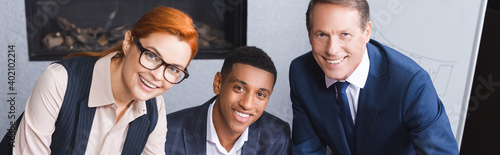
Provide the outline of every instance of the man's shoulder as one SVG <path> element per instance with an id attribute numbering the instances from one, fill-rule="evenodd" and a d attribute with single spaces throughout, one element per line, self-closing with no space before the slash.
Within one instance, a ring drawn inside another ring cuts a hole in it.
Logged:
<path id="1" fill-rule="evenodd" d="M 261 121 L 265 123 L 272 123 L 287 124 L 288 126 L 288 123 L 276 116 L 265 111 L 264 111 L 260 118 L 260 122 Z"/>
<path id="2" fill-rule="evenodd" d="M 291 65 L 292 66 L 303 66 L 305 64 L 307 65 L 313 62 L 315 63 L 314 57 L 313 56 L 312 51 L 309 51 L 299 56 L 292 60 Z"/>
<path id="3" fill-rule="evenodd" d="M 291 62 L 289 70 L 289 75 L 292 79 L 291 83 L 293 80 L 302 81 L 300 82 L 311 80 L 315 80 L 315 76 L 319 76 L 324 75 L 323 71 L 321 69 L 314 58 L 314 57 L 311 51 L 309 51 L 296 58 Z M 309 79 L 312 78 L 314 79 Z"/>
<path id="4" fill-rule="evenodd" d="M 259 151 L 255 154 L 282 154 L 289 149 L 289 145 L 291 133 L 288 123 L 273 115 L 264 111 L 260 118 L 252 124 L 249 128 L 249 136 L 247 149 L 252 148 Z"/>
<path id="5" fill-rule="evenodd" d="M 192 117 L 194 116 L 190 114 L 196 113 L 201 111 L 201 106 L 203 105 L 199 105 L 199 106 L 192 107 L 184 109 L 174 112 L 173 112 L 169 114 L 167 114 L 167 117 L 170 121 L 170 119 L 174 120 L 178 120 L 178 118 L 183 117 Z"/>
<path id="6" fill-rule="evenodd" d="M 167 125 L 170 131 L 170 128 L 184 128 L 193 125 L 201 124 L 205 123 L 206 125 L 206 120 L 208 108 L 211 102 L 210 103 L 211 99 L 210 101 L 198 106 L 188 108 L 167 114 Z"/>
<path id="7" fill-rule="evenodd" d="M 409 75 L 412 75 L 424 69 L 419 65 L 412 59 L 400 52 L 375 40 L 371 39 L 368 45 L 368 48 L 370 53 L 370 49 L 376 49 L 380 52 L 378 52 L 381 56 L 376 58 L 385 59 L 385 61 L 381 61 L 377 59 L 373 60 L 370 57 L 370 61 L 382 62 L 386 62 L 389 67 L 390 71 L 396 71 L 405 72 Z M 369 54 L 373 56 L 373 53 Z"/>
<path id="8" fill-rule="evenodd" d="M 265 111 L 264 111 L 260 118 L 251 125 L 252 128 L 259 128 L 262 130 L 271 130 L 274 132 L 283 134 L 284 133 L 288 133 L 290 132 L 290 128 L 288 123 L 285 121 Z"/>

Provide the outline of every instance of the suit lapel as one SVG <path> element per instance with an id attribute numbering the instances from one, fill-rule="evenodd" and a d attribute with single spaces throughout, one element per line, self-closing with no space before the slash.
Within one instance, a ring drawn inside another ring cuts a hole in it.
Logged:
<path id="1" fill-rule="evenodd" d="M 356 121 L 356 133 L 355 131 L 356 139 L 356 152 L 360 154 L 369 154 L 369 152 L 363 152 L 364 148 L 368 145 L 368 139 L 370 139 L 372 129 L 375 123 L 381 102 L 384 97 L 384 92 L 387 92 L 387 87 L 389 79 L 388 72 L 388 66 L 387 61 L 385 57 L 381 55 L 381 51 L 376 47 L 369 43 L 367 45 L 370 62 L 370 66 L 369 73 L 365 87 L 361 89 L 358 102 L 358 107 Z"/>
<path id="2" fill-rule="evenodd" d="M 185 150 L 187 155 L 192 154 L 206 154 L 206 138 L 202 138 L 204 137 L 194 135 L 186 129 L 183 129 L 182 135 L 183 134 Z M 206 135 L 204 136 L 206 137 Z"/>
<path id="3" fill-rule="evenodd" d="M 249 128 L 248 138 L 247 143 L 246 141 L 241 149 L 241 155 L 253 155 L 258 153 L 259 149 L 259 142 L 261 130 L 261 128 L 257 128 L 255 124 L 257 123 L 253 123 Z"/>
<path id="4" fill-rule="evenodd" d="M 207 119 L 208 109 L 210 105 L 216 98 L 216 96 L 215 96 L 204 104 L 200 108 L 199 112 L 193 114 L 195 120 L 192 120 L 191 123 L 187 129 L 183 129 L 184 147 L 185 145 L 186 154 L 190 155 L 191 154 L 206 154 L 206 140 L 207 134 L 206 136 L 207 128 Z"/>
<path id="5" fill-rule="evenodd" d="M 350 154 L 350 152 L 346 138 L 344 134 L 344 130 L 340 118 L 340 114 L 337 106 L 335 94 L 335 90 L 333 86 L 326 88 L 324 78 L 324 74 L 321 78 L 316 80 L 322 83 L 318 83 L 318 87 L 315 87 L 314 92 L 316 96 L 316 103 L 320 112 L 321 117 L 324 125 L 324 127 L 327 132 L 329 136 L 329 140 L 333 140 L 330 142 L 337 148 L 332 148 L 333 150 L 337 150 L 339 154 Z"/>

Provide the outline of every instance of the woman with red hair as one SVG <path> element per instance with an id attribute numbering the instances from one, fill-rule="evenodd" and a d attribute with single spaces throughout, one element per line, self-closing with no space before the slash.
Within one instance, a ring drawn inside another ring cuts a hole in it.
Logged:
<path id="1" fill-rule="evenodd" d="M 52 64 L 43 72 L 27 102 L 24 115 L 19 125 L 15 139 L 13 152 L 15 154 L 164 154 L 164 149 L 166 134 L 166 116 L 164 100 L 161 95 L 174 85 L 179 83 L 189 76 L 186 68 L 197 52 L 197 35 L 191 17 L 178 10 L 167 7 L 160 7 L 150 11 L 140 18 L 131 30 L 126 32 L 122 44 L 101 53 L 86 52 L 76 54 Z"/>

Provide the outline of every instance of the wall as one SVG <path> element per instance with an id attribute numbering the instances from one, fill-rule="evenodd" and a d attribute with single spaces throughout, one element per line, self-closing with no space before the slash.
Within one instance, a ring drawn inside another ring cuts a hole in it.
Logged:
<path id="1" fill-rule="evenodd" d="M 291 123 L 292 119 L 292 115 L 291 102 L 289 98 L 288 73 L 289 63 L 296 57 L 310 50 L 310 46 L 307 37 L 307 32 L 305 26 L 305 13 L 308 2 L 303 0 L 281 1 L 248 0 L 248 18 L 247 45 L 259 47 L 268 53 L 273 60 L 277 68 L 278 74 L 278 78 L 266 111 L 276 115 L 286 121 Z M 222 66 L 223 60 L 194 60 L 189 69 L 191 74 L 188 80 L 168 91 L 164 96 L 166 99 L 167 112 L 170 112 L 204 103 L 214 95 L 212 90 L 213 78 L 215 74 Z"/>
<path id="2" fill-rule="evenodd" d="M 24 1 L 10 1 L 2 0 L 3 5 L 0 6 L 1 13 L 0 18 L 1 23 L 0 26 L 0 47 L 1 51 L 0 58 L 0 82 L 1 80 L 0 91 L 0 134 L 2 135 L 7 131 L 6 129 L 10 127 L 10 121 L 15 121 L 18 115 L 22 113 L 26 101 L 38 77 L 45 68 L 51 62 L 28 62 L 28 51 L 26 35 L 26 22 Z M 13 85 L 14 91 L 9 90 L 8 77 L 8 45 L 14 45 L 15 55 L 15 82 Z M 16 100 L 12 105 L 6 101 L 12 98 Z M 6 93 L 18 93 L 14 95 L 9 95 Z M 14 116 L 12 112 L 15 112 L 15 118 L 11 116 Z"/>
<path id="3" fill-rule="evenodd" d="M 308 2 L 303 0 L 272 1 L 258 0 L 250 0 L 248 3 L 248 30 L 247 45 L 256 46 L 261 48 L 268 53 L 275 63 L 278 71 L 278 80 L 276 84 L 268 106 L 267 111 L 278 116 L 291 123 L 292 117 L 291 103 L 289 98 L 288 75 L 288 67 L 292 59 L 310 50 L 305 25 L 305 13 Z M 9 119 L 9 114 L 11 106 L 7 100 L 11 97 L 15 97 L 14 111 L 17 117 L 24 110 L 24 106 L 28 96 L 32 90 L 35 84 L 37 79 L 50 62 L 38 62 L 28 61 L 28 56 L 26 36 L 26 25 L 24 1 L 14 1 L 0 0 L 5 4 L 0 6 L 1 13 L 0 18 L 0 50 L 2 50 L 0 57 L 0 97 L 0 135 L 4 134 L 10 126 L 9 123 L 15 119 Z M 175 86 L 164 95 L 168 113 L 189 107 L 199 105 L 205 102 L 213 96 L 212 86 L 213 78 L 216 72 L 220 70 L 223 60 L 194 60 L 189 67 L 190 74 L 190 78 Z M 16 56 L 15 77 L 15 91 L 8 90 L 7 77 L 8 68 L 7 59 L 8 45 L 15 45 Z M 69 0 L 53 0 L 61 4 Z M 14 92 L 18 94 L 15 95 L 7 95 Z"/>
<path id="4" fill-rule="evenodd" d="M 478 46 L 472 46 L 475 42 L 480 23 L 480 5 L 484 1 L 454 1 L 446 0 L 434 1 L 428 0 L 424 2 L 409 0 L 391 0 L 379 1 L 369 0 L 372 10 L 374 25 L 373 37 L 403 52 L 422 64 L 433 77 L 439 77 L 439 72 L 432 70 L 438 60 L 440 64 L 451 64 L 452 72 L 436 85 L 438 92 L 446 107 L 456 137 L 460 140 L 463 128 L 464 112 L 468 109 L 461 103 L 468 102 L 469 97 L 471 76 L 469 68 L 474 67 L 475 61 L 474 49 Z M 273 58 L 278 70 L 278 79 L 269 103 L 267 111 L 291 123 L 292 117 L 291 103 L 289 98 L 288 75 L 288 68 L 291 61 L 296 57 L 310 50 L 305 25 L 305 16 L 308 0 L 248 0 L 248 21 L 247 44 L 261 48 Z M 0 18 L 0 52 L 0 72 L 0 135 L 6 132 L 10 121 L 11 111 L 18 115 L 23 111 L 25 102 L 35 83 L 37 78 L 50 62 L 29 62 L 27 52 L 26 29 L 24 11 L 24 0 L 14 1 L 0 0 L 5 4 L 0 6 L 1 13 Z M 194 60 L 189 68 L 191 75 L 189 79 L 174 87 L 164 95 L 166 99 L 167 112 L 172 112 L 177 110 L 202 104 L 213 96 L 212 87 L 213 77 L 222 65 L 222 60 Z M 14 91 L 10 91 L 7 81 L 8 63 L 8 45 L 15 45 L 16 58 Z M 15 104 L 11 105 L 6 101 L 15 96 Z M 432 46 L 420 46 L 422 42 L 431 42 Z M 49 0 L 63 3 L 70 0 Z M 472 52 L 467 55 L 456 55 L 462 52 Z M 389 21 L 388 25 L 375 23 Z M 464 91 L 454 94 L 449 91 Z M 416 25 L 415 21 L 420 22 L 423 26 Z M 430 56 L 419 52 L 428 52 Z M 439 59 L 432 59 L 435 55 Z M 464 57 L 469 59 L 462 61 Z"/>

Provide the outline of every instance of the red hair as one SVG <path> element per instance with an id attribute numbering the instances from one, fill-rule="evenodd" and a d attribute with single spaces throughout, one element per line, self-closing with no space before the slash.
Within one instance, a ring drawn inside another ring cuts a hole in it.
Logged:
<path id="1" fill-rule="evenodd" d="M 198 49 L 197 38 L 198 40 L 198 34 L 195 29 L 194 24 L 191 18 L 186 14 L 176 9 L 168 7 L 158 7 L 148 12 L 141 17 L 133 27 L 130 31 L 133 37 L 142 38 L 147 37 L 153 33 L 166 33 L 178 37 L 182 41 L 186 41 L 191 48 L 191 58 L 192 60 L 197 53 Z M 87 56 L 96 58 L 100 58 L 105 56 L 113 52 L 118 51 L 114 58 L 121 58 L 125 55 L 123 55 L 122 43 L 106 51 L 98 53 L 94 52 L 81 52 L 72 54 L 66 57 Z M 127 40 L 132 43 L 132 40 Z"/>

